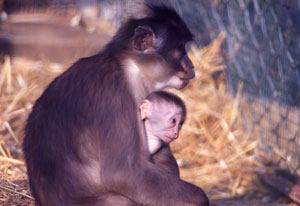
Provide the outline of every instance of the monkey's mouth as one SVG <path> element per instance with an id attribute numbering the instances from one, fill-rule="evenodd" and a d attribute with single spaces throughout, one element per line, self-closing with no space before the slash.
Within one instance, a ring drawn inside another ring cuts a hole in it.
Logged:
<path id="1" fill-rule="evenodd" d="M 189 83 L 189 81 L 192 79 L 186 78 L 182 78 L 181 81 Z"/>
<path id="2" fill-rule="evenodd" d="M 178 88 L 175 89 L 181 89 L 185 87 L 189 84 L 190 79 L 180 79 L 182 83 Z"/>
<path id="3" fill-rule="evenodd" d="M 175 138 L 173 137 L 165 136 L 165 141 L 168 143 L 172 142 Z"/>
<path id="4" fill-rule="evenodd" d="M 176 136 L 163 136 L 165 137 L 165 141 L 168 143 L 169 143 L 175 140 L 176 138 Z"/>

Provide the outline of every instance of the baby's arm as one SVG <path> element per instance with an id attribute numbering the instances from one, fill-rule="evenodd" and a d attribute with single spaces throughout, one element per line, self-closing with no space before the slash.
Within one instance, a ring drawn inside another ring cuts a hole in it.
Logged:
<path id="1" fill-rule="evenodd" d="M 169 147 L 169 144 L 162 144 L 161 148 L 154 154 L 152 156 L 153 163 L 158 166 L 158 167 L 167 171 L 179 177 L 179 168 L 176 160 L 171 151 Z"/>

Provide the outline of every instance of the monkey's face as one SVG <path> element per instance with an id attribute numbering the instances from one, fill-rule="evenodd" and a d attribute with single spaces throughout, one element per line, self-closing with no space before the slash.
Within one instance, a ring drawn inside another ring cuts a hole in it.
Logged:
<path id="1" fill-rule="evenodd" d="M 152 103 L 151 106 L 150 110 L 147 115 L 147 118 L 145 122 L 146 131 L 147 135 L 157 137 L 162 141 L 166 143 L 170 143 L 170 142 L 175 140 L 178 136 L 183 123 L 183 112 L 181 108 L 174 104 L 167 103 L 163 102 L 165 103 Z"/>
<path id="2" fill-rule="evenodd" d="M 154 89 L 159 90 L 168 87 L 172 87 L 176 89 L 181 89 L 187 85 L 195 76 L 194 66 L 187 54 L 185 49 L 186 43 L 192 40 L 192 35 L 184 23 L 180 19 L 169 21 L 169 20 L 164 22 L 146 20 L 148 25 L 138 25 L 134 30 L 134 34 L 132 38 L 130 48 L 134 51 L 135 61 L 143 71 L 141 71 L 148 81 L 148 85 L 154 86 Z"/>
<path id="3" fill-rule="evenodd" d="M 169 39 L 162 48 L 159 48 L 159 54 L 164 58 L 168 65 L 168 69 L 170 74 L 168 80 L 168 87 L 172 87 L 176 89 L 181 89 L 185 87 L 189 82 L 189 81 L 195 77 L 194 65 L 188 56 L 186 52 L 185 46 L 186 44 L 189 40 L 181 39 L 180 36 L 176 36 L 169 34 L 167 35 L 170 37 L 166 37 L 166 39 L 170 38 Z"/>
<path id="4" fill-rule="evenodd" d="M 168 75 L 164 75 L 166 78 L 162 81 L 164 81 L 165 87 L 171 87 L 179 90 L 183 88 L 188 85 L 189 81 L 195 77 L 194 67 L 193 64 L 185 52 L 185 49 L 182 53 L 184 54 L 182 56 L 180 53 L 180 51 L 176 50 L 171 52 L 170 53 L 171 57 L 167 58 L 168 64 L 167 69 L 165 66 L 164 70 L 168 69 Z M 163 88 L 158 88 L 161 89 Z"/>
<path id="5" fill-rule="evenodd" d="M 151 69 L 148 70 L 153 78 L 156 82 L 155 89 L 159 90 L 168 87 L 174 88 L 179 90 L 183 88 L 189 84 L 189 81 L 195 77 L 194 65 L 189 58 L 186 52 L 184 46 L 178 48 L 172 49 L 172 48 L 167 51 L 160 52 L 160 57 L 158 62 L 157 60 L 155 65 L 154 63 L 155 61 L 151 60 Z"/>

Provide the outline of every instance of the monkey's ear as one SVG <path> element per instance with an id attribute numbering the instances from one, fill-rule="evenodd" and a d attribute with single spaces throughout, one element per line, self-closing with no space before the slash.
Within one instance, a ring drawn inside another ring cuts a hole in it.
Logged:
<path id="1" fill-rule="evenodd" d="M 148 100 L 143 100 L 140 105 L 139 107 L 140 111 L 141 119 L 144 120 L 148 117 L 149 117 L 150 112 L 151 114 L 152 103 Z"/>
<path id="2" fill-rule="evenodd" d="M 151 28 L 147 26 L 138 26 L 135 30 L 133 38 L 133 42 L 132 42 L 135 49 L 141 51 L 150 51 L 154 49 L 154 45 L 155 35 Z"/>

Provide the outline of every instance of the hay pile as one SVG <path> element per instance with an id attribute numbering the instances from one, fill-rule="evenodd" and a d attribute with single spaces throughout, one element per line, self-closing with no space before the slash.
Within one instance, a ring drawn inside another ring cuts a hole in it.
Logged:
<path id="1" fill-rule="evenodd" d="M 0 67 L 0 205 L 34 205 L 29 191 L 26 173 L 26 168 L 22 156 L 21 144 L 23 137 L 23 130 L 25 122 L 35 100 L 41 93 L 47 84 L 56 76 L 64 70 L 62 66 L 48 63 L 50 62 L 34 62 L 16 57 L 12 63 L 10 57 L 4 57 L 4 63 Z"/>
<path id="2" fill-rule="evenodd" d="M 172 149 L 181 167 L 181 178 L 203 187 L 211 198 L 217 199 L 242 195 L 248 192 L 248 196 L 254 193 L 249 191 L 262 191 L 253 182 L 254 178 L 253 171 L 260 165 L 255 160 L 253 151 L 257 145 L 256 134 L 242 130 L 240 108 L 246 110 L 241 99 L 242 84 L 235 98 L 227 91 L 223 81 L 214 81 L 211 77 L 212 72 L 225 69 L 219 55 L 221 44 L 226 35 L 222 34 L 209 46 L 200 50 L 193 46 L 189 55 L 196 66 L 197 78 L 191 82 L 190 86 L 182 91 L 173 91 L 183 98 L 188 109 L 188 117 L 178 140 L 171 144 Z M 6 56 L 4 62 L 0 67 L 0 193 L 0 205 L 30 205 L 34 204 L 29 192 L 25 166 L 22 157 L 21 144 L 23 136 L 23 130 L 25 122 L 35 100 L 41 93 L 49 82 L 56 76 L 66 69 L 69 65 L 63 65 L 52 64 L 46 61 L 34 62 L 24 59 L 16 58 L 12 61 Z"/>

